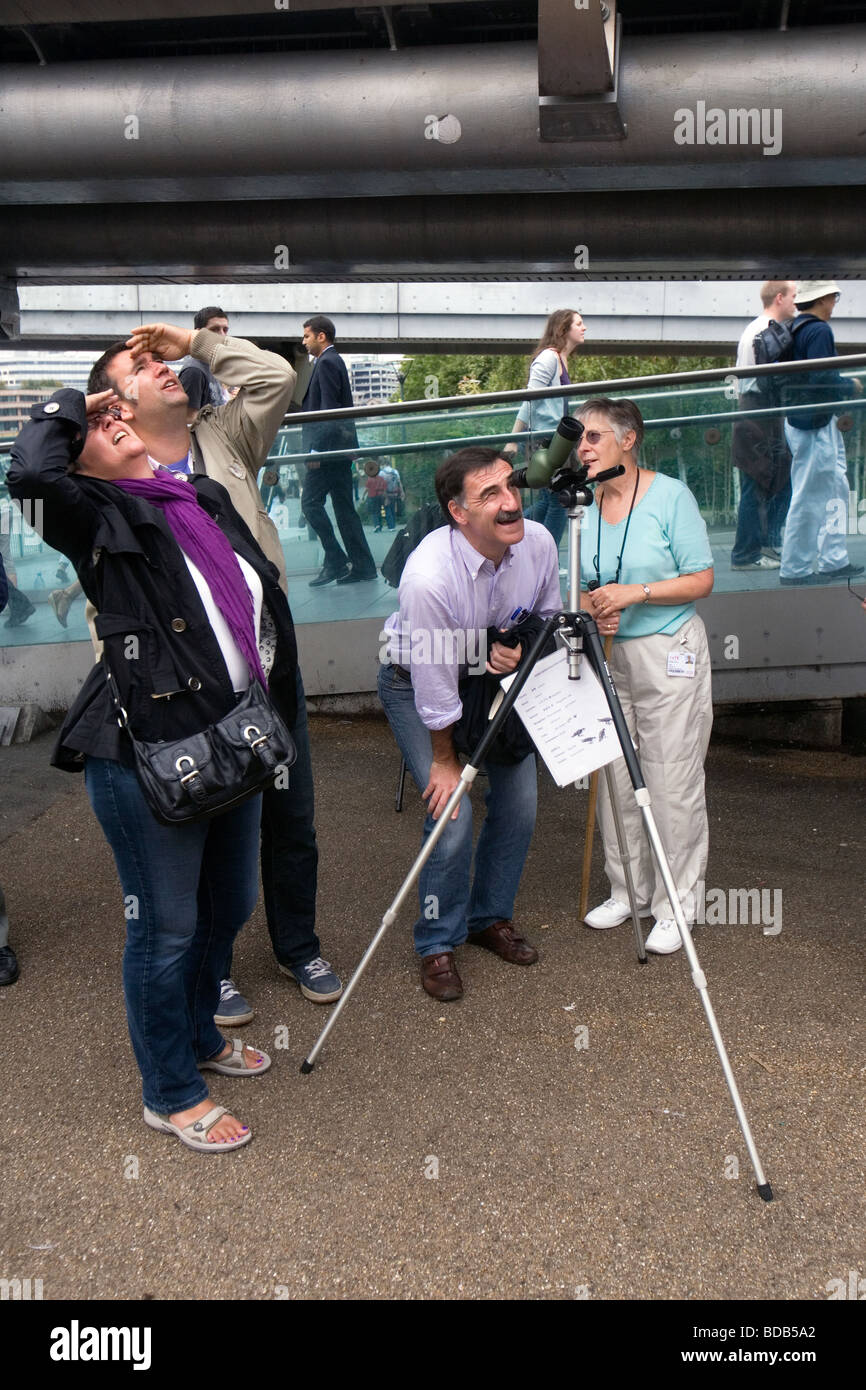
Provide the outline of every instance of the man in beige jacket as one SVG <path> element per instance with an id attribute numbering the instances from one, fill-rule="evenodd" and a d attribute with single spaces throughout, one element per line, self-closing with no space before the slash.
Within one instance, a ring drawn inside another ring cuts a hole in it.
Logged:
<path id="1" fill-rule="evenodd" d="M 135 329 L 127 342 L 115 344 L 93 365 L 87 391 L 116 390 L 127 416 L 146 445 L 151 460 L 179 473 L 204 472 L 222 484 L 262 549 L 279 570 L 281 587 L 287 592 L 285 561 L 277 531 L 266 510 L 257 481 L 292 395 L 297 375 L 285 359 L 244 340 L 202 329 L 197 331 L 157 323 Z M 297 981 L 305 998 L 328 1004 L 342 994 L 342 983 L 321 955 L 315 920 L 318 854 L 314 826 L 314 798 L 305 702 L 299 673 L 297 721 L 291 730 L 298 752 L 287 790 L 271 788 L 263 794 L 261 865 L 268 928 L 279 969 Z M 217 379 L 238 392 L 227 404 L 194 410 L 169 363 L 189 354 L 206 365 Z M 233 985 L 227 961 L 217 1024 L 228 1027 L 249 1021 L 254 1012 Z"/>

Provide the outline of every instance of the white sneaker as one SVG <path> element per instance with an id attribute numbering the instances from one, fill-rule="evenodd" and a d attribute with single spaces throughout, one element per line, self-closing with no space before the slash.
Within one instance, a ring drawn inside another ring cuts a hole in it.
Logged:
<path id="1" fill-rule="evenodd" d="M 589 926 L 598 929 L 605 929 L 617 926 L 629 918 L 631 914 L 630 906 L 611 897 L 586 915 L 583 921 Z"/>
<path id="2" fill-rule="evenodd" d="M 645 942 L 645 946 L 648 951 L 658 954 L 669 954 L 673 953 L 681 948 L 682 942 L 677 924 L 675 919 L 661 919 L 656 922 Z"/>

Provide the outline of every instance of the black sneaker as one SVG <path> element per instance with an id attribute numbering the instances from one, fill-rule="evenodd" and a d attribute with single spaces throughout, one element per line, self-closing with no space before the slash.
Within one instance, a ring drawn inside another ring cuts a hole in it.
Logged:
<path id="1" fill-rule="evenodd" d="M 313 580 L 309 582 L 309 587 L 320 587 L 328 584 L 334 581 L 342 582 L 351 574 L 347 566 L 341 569 L 332 569 L 325 566 Z"/>
<path id="2" fill-rule="evenodd" d="M 0 986 L 12 985 L 18 978 L 20 973 L 16 957 L 11 947 L 7 946 L 0 949 Z"/>
<path id="3" fill-rule="evenodd" d="M 855 565 L 850 562 L 843 567 L 830 571 L 822 572 L 820 576 L 821 582 L 828 583 L 840 579 L 846 579 L 861 575 L 866 572 L 866 568 L 862 565 Z"/>

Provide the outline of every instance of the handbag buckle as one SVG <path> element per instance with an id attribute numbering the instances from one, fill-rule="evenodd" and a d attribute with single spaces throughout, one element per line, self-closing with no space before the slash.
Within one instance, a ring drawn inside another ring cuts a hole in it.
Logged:
<path id="1" fill-rule="evenodd" d="M 184 765 L 188 765 L 191 770 L 180 777 L 180 781 L 181 785 L 185 785 L 199 776 L 199 771 L 195 764 L 195 760 L 189 755 L 181 755 L 176 760 L 175 767 L 178 772 L 182 774 Z"/>
<path id="2" fill-rule="evenodd" d="M 268 744 L 268 737 L 262 734 L 260 730 L 257 726 L 251 724 L 246 726 L 242 730 L 242 737 L 249 743 L 252 750 L 256 752 L 259 748 Z"/>

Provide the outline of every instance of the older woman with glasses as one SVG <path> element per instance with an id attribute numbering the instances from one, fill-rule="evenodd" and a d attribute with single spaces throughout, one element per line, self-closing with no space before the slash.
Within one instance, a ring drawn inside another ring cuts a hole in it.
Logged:
<path id="1" fill-rule="evenodd" d="M 590 477 L 621 464 L 625 473 L 600 485 L 588 518 L 581 559 L 583 603 L 595 619 L 602 637 L 614 636 L 610 668 L 638 754 L 658 826 L 687 921 L 694 920 L 697 886 L 704 877 L 709 844 L 703 768 L 712 724 L 711 675 L 706 633 L 694 603 L 711 592 L 714 577 L 707 531 L 694 497 L 684 483 L 640 467 L 638 460 L 644 421 L 633 401 L 599 398 L 586 401 L 578 415 L 585 428 L 577 452 Z M 656 918 L 645 945 L 658 955 L 672 953 L 682 945 L 672 907 L 647 842 L 623 759 L 616 761 L 613 770 L 630 849 L 637 902 Z M 598 806 L 611 896 L 583 919 L 593 928 L 614 928 L 630 916 L 626 883 L 604 780 Z"/>

